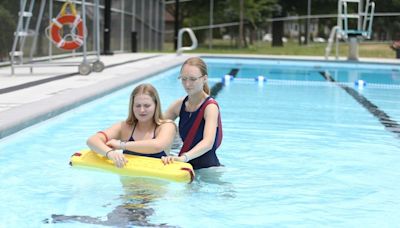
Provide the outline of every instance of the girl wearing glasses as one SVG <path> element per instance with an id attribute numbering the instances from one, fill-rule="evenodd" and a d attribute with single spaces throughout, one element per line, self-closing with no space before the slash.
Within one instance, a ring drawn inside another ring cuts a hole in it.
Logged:
<path id="1" fill-rule="evenodd" d="M 206 63 L 201 58 L 193 57 L 186 60 L 182 66 L 179 77 L 186 92 L 187 96 L 177 100 L 170 106 L 164 115 L 166 119 L 174 120 L 179 116 L 179 132 L 184 144 L 181 151 L 178 156 L 167 156 L 161 157 L 165 165 L 177 161 L 188 162 L 192 165 L 194 169 L 206 168 L 216 166 L 220 166 L 219 160 L 216 154 L 216 151 L 222 139 L 222 126 L 220 120 L 220 114 L 218 105 L 214 99 L 210 97 L 210 90 L 207 83 L 208 76 Z M 192 129 L 197 119 L 199 124 Z"/>
<path id="2" fill-rule="evenodd" d="M 171 121 L 162 119 L 160 99 L 156 90 L 151 84 L 141 84 L 135 88 L 131 94 L 127 120 L 116 123 L 112 126 L 91 136 L 87 141 L 87 145 L 94 151 L 105 156 L 114 162 L 117 167 L 123 167 L 127 161 L 123 154 L 130 154 L 137 155 L 160 158 L 166 155 L 173 142 L 174 137 L 176 133 L 176 125 Z"/>

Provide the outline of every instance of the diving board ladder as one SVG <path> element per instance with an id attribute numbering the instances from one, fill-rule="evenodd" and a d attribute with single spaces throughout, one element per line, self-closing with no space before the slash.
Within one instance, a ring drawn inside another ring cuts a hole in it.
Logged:
<path id="1" fill-rule="evenodd" d="M 325 59 L 328 59 L 334 42 L 336 43 L 336 59 L 338 59 L 339 53 L 339 38 L 349 43 L 349 49 L 348 60 L 358 60 L 358 42 L 362 39 L 370 39 L 372 31 L 372 26 L 375 8 L 375 3 L 368 0 L 365 1 L 365 6 L 363 6 L 364 0 L 338 0 L 338 8 L 337 25 L 332 28 L 328 41 L 328 44 L 325 51 Z"/>
<path id="2" fill-rule="evenodd" d="M 9 53 L 10 55 L 11 63 L 12 75 L 14 75 L 14 69 L 16 66 L 20 66 L 24 64 L 24 48 L 27 36 L 34 36 L 33 46 L 32 44 L 29 57 L 29 61 L 32 61 L 33 55 L 36 48 L 36 44 L 38 36 L 38 32 L 40 24 L 41 19 L 43 15 L 46 0 L 41 0 L 39 15 L 36 23 L 35 30 L 30 29 L 30 22 L 33 15 L 33 12 L 35 0 L 31 0 L 28 5 L 28 0 L 20 0 L 20 10 L 18 16 L 18 22 L 16 31 L 14 34 L 14 39 L 11 52 Z M 30 71 L 32 72 L 32 67 L 30 67 Z"/>

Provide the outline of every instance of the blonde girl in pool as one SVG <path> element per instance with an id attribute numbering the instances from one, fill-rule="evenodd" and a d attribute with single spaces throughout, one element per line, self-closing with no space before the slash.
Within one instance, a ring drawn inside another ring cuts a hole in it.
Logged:
<path id="1" fill-rule="evenodd" d="M 110 127 L 91 136 L 87 141 L 87 145 L 94 151 L 105 156 L 113 161 L 117 167 L 123 167 L 127 161 L 123 154 L 129 154 L 160 158 L 167 155 L 172 144 L 176 131 L 176 125 L 171 121 L 162 119 L 160 100 L 156 89 L 150 84 L 141 84 L 135 88 L 131 94 L 128 115 L 127 119 L 116 123 Z"/>
<path id="2" fill-rule="evenodd" d="M 204 61 L 201 58 L 193 57 L 186 60 L 182 66 L 179 77 L 186 92 L 187 96 L 179 99 L 170 106 L 164 115 L 166 119 L 175 120 L 179 115 L 179 132 L 184 144 L 178 156 L 163 156 L 162 159 L 165 165 L 175 161 L 189 162 L 196 169 L 206 168 L 216 166 L 220 166 L 219 160 L 216 154 L 216 150 L 222 142 L 222 127 L 219 108 L 217 102 L 209 96 L 210 91 L 207 82 L 208 78 L 207 67 Z"/>

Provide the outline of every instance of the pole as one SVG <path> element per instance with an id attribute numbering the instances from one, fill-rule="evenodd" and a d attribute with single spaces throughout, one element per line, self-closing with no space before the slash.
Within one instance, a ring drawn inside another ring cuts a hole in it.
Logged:
<path id="1" fill-rule="evenodd" d="M 311 0 L 308 0 L 307 9 L 307 18 L 306 31 L 305 44 L 309 44 L 310 38 L 310 23 L 311 7 Z"/>
<path id="2" fill-rule="evenodd" d="M 133 0 L 132 5 L 132 14 L 133 12 L 132 20 L 131 37 L 131 51 L 133 52 L 137 52 L 137 39 L 136 22 L 136 16 L 137 18 L 136 9 L 136 0 Z"/>
<path id="3" fill-rule="evenodd" d="M 180 28 L 179 21 L 180 23 L 179 18 L 179 0 L 175 0 L 175 23 L 174 40 L 174 49 L 176 52 L 177 48 L 178 36 L 179 26 Z"/>
<path id="4" fill-rule="evenodd" d="M 160 1 L 162 2 L 161 5 L 162 3 L 161 10 L 161 16 L 162 14 L 161 19 L 162 17 L 161 22 L 161 43 L 160 50 L 163 50 L 164 45 L 164 41 L 165 27 L 165 1 Z"/>
<path id="5" fill-rule="evenodd" d="M 111 33 L 111 0 L 105 0 L 104 15 L 104 47 L 103 54 L 106 55 L 111 55 L 113 54 L 110 49 Z"/>
<path id="6" fill-rule="evenodd" d="M 244 42 L 243 37 L 244 39 L 244 33 L 243 35 L 244 31 L 242 30 L 244 30 L 243 26 L 244 10 L 244 0 L 240 0 L 240 16 L 239 33 L 239 46 L 240 48 L 244 47 Z"/>
<path id="7" fill-rule="evenodd" d="M 209 49 L 212 49 L 212 45 L 213 33 L 213 27 L 212 29 L 213 21 L 213 16 L 214 4 L 214 0 L 210 0 L 210 15 L 209 22 L 210 20 L 209 29 Z"/>

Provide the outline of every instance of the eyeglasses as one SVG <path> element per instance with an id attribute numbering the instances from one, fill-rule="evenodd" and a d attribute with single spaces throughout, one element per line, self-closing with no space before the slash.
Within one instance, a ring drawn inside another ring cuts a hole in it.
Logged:
<path id="1" fill-rule="evenodd" d="M 177 78 L 183 82 L 185 82 L 189 80 L 191 82 L 195 82 L 199 79 L 205 76 L 206 75 L 198 76 L 200 77 L 188 76 L 184 76 L 182 75 Z"/>

